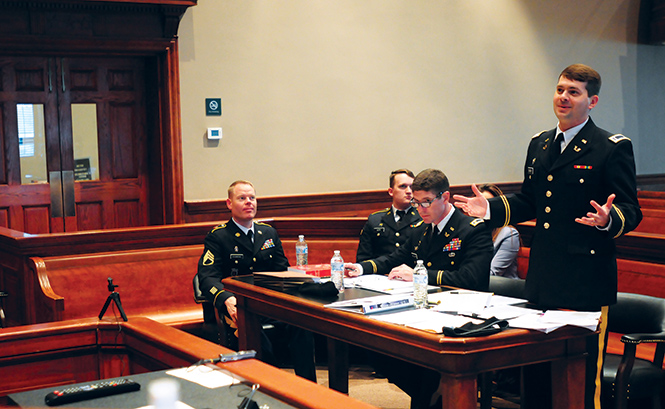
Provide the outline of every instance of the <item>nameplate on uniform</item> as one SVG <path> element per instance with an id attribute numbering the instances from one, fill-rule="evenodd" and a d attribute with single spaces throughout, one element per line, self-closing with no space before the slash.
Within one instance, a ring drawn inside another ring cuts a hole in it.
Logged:
<path id="1" fill-rule="evenodd" d="M 233 260 L 240 260 L 244 258 L 244 255 L 242 254 L 230 254 L 230 259 Z"/>

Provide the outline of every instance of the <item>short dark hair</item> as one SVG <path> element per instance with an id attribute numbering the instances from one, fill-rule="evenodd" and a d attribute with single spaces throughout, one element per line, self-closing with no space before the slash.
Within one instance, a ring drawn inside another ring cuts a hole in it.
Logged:
<path id="1" fill-rule="evenodd" d="M 236 180 L 230 185 L 227 192 L 229 200 L 230 198 L 231 200 L 233 195 L 234 189 L 234 187 L 239 184 L 245 184 L 250 186 L 253 188 L 254 188 L 253 184 L 251 182 L 244 180 Z"/>
<path id="2" fill-rule="evenodd" d="M 437 195 L 449 191 L 450 185 L 447 176 L 442 171 L 434 169 L 425 169 L 416 176 L 412 185 L 412 191 L 429 191 Z"/>
<path id="3" fill-rule="evenodd" d="M 414 174 L 411 170 L 404 168 L 400 169 L 398 169 L 391 172 L 389 179 L 389 187 L 393 188 L 394 184 L 394 180 L 396 175 L 401 174 L 405 174 L 412 178 L 415 178 Z"/>
<path id="4" fill-rule="evenodd" d="M 574 64 L 565 68 L 561 73 L 559 77 L 563 77 L 573 81 L 586 82 L 586 89 L 589 97 L 599 95 L 602 81 L 599 73 L 589 66 L 582 64 Z"/>
<path id="5" fill-rule="evenodd" d="M 489 184 L 482 184 L 478 186 L 479 191 L 482 192 L 487 192 L 491 193 L 494 197 L 502 196 L 504 194 L 503 193 L 499 187 L 494 184 L 493 184 L 487 183 Z"/>

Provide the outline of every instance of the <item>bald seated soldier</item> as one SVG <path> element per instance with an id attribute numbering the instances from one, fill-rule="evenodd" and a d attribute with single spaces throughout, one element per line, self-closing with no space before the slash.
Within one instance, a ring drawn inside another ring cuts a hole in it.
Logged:
<path id="1" fill-rule="evenodd" d="M 232 219 L 214 228 L 205 238 L 203 253 L 198 264 L 198 273 L 201 292 L 211 301 L 224 317 L 228 333 L 232 334 L 227 346 L 237 350 L 237 317 L 236 296 L 224 288 L 221 279 L 241 275 L 250 275 L 254 272 L 271 271 L 286 271 L 290 265 L 284 253 L 281 242 L 275 229 L 267 224 L 253 221 L 257 211 L 257 204 L 254 186 L 249 181 L 239 180 L 231 184 L 228 191 L 227 207 L 231 210 Z M 302 377 L 316 382 L 314 359 L 314 345 L 311 333 L 298 328 L 264 318 L 263 322 L 273 324 L 279 334 L 284 333 L 288 340 L 288 345 L 296 374 Z M 267 361 L 277 364 L 270 339 L 262 332 L 262 350 Z"/>

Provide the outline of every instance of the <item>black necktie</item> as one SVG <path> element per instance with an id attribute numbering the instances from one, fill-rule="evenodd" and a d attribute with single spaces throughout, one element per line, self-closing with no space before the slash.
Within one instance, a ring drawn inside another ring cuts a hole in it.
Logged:
<path id="1" fill-rule="evenodd" d="M 550 164 L 554 164 L 554 163 L 561 153 L 561 143 L 564 139 L 563 133 L 559 133 L 556 137 L 549 149 L 549 152 Z"/>
<path id="2" fill-rule="evenodd" d="M 406 212 L 405 210 L 397 210 L 396 213 L 399 218 L 397 221 L 397 226 L 400 227 L 401 227 L 402 223 L 403 223 Z"/>
<path id="3" fill-rule="evenodd" d="M 253 241 L 253 231 L 250 229 L 249 231 L 248 229 L 247 236 L 252 243 Z"/>

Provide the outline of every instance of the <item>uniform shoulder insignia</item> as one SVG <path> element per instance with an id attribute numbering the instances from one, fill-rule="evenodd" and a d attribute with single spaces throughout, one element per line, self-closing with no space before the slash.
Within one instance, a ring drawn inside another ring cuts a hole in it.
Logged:
<path id="1" fill-rule="evenodd" d="M 262 222 L 254 222 L 258 225 L 266 226 L 268 227 L 272 227 L 272 226 L 266 223 Z"/>
<path id="2" fill-rule="evenodd" d="M 484 220 L 480 218 L 473 219 L 470 223 L 471 226 L 475 227 L 482 223 L 484 223 Z"/>
<path id="3" fill-rule="evenodd" d="M 544 130 L 532 136 L 532 139 L 534 139 L 539 137 L 544 133 L 548 131 Z"/>
<path id="4" fill-rule="evenodd" d="M 226 227 L 226 223 L 222 223 L 224 224 L 221 224 L 215 227 L 211 232 L 212 233 L 216 231 L 217 230 L 222 229 Z"/>
<path id="5" fill-rule="evenodd" d="M 208 249 L 204 255 L 202 264 L 205 266 L 209 266 L 214 264 L 214 257 L 213 253 L 209 250 Z"/>
<path id="6" fill-rule="evenodd" d="M 410 225 L 415 228 L 415 227 L 419 227 L 423 222 L 423 220 L 418 221 L 417 223 Z"/>
<path id="7" fill-rule="evenodd" d="M 371 215 L 383 213 L 387 213 L 392 209 L 390 208 L 387 208 L 371 213 Z"/>
<path id="8" fill-rule="evenodd" d="M 626 140 L 630 141 L 631 140 L 627 137 L 621 134 L 616 134 L 611 136 L 610 135 L 609 140 L 612 142 L 617 143 L 621 141 Z"/>

